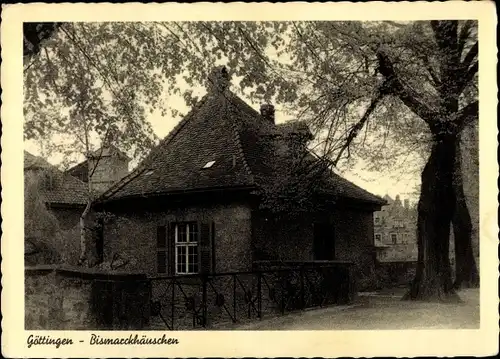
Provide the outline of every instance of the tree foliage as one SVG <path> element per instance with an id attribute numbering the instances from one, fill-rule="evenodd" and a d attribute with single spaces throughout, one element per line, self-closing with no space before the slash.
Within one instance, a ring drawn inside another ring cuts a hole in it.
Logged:
<path id="1" fill-rule="evenodd" d="M 344 144 L 350 132 L 360 118 L 360 109 L 368 106 L 383 79 L 379 73 L 379 48 L 389 54 L 401 79 L 419 93 L 424 103 L 435 104 L 432 97 L 436 90 L 440 54 L 429 22 L 396 23 L 392 22 L 243 22 L 93 23 L 65 23 L 50 40 L 46 41 L 38 57 L 25 73 L 26 138 L 34 138 L 47 132 L 76 127 L 71 121 L 81 121 L 79 115 L 88 111 L 85 121 L 98 135 L 105 136 L 109 123 L 115 124 L 108 130 L 124 150 L 147 148 L 154 137 L 146 118 L 147 109 L 172 110 L 164 96 L 182 96 L 189 106 L 199 99 L 193 88 L 205 84 L 208 71 L 217 64 L 225 63 L 236 80 L 235 90 L 257 102 L 272 101 L 284 107 L 295 119 L 308 121 L 316 137 L 314 149 L 317 153 L 334 156 Z M 397 156 L 401 158 L 416 147 L 425 145 L 429 132 L 413 111 L 408 111 L 396 96 L 386 96 L 374 110 L 369 121 L 344 157 L 357 154 L 361 157 L 373 153 L 374 167 L 383 168 L 385 158 Z M 470 41 L 476 31 L 474 22 L 465 22 L 461 27 L 459 47 L 474 50 Z M 465 82 L 463 101 L 477 96 L 474 81 Z"/>
<path id="2" fill-rule="evenodd" d="M 315 136 L 311 150 L 337 165 L 353 165 L 353 159 L 361 158 L 372 164 L 373 170 L 394 169 L 392 164 L 399 163 L 403 171 L 423 165 L 429 152 L 427 176 L 442 174 L 441 182 L 423 181 L 428 185 L 436 185 L 446 192 L 447 214 L 453 214 L 451 182 L 443 179 L 450 173 L 441 167 L 441 152 L 451 150 L 437 145 L 444 136 L 458 137 L 462 129 L 477 119 L 477 80 L 478 62 L 477 21 L 362 22 L 356 21 L 310 21 L 305 22 L 242 22 L 80 23 L 63 24 L 55 36 L 46 42 L 43 50 L 25 72 L 25 87 L 26 138 L 35 138 L 54 133 L 69 133 L 78 139 L 82 127 L 104 138 L 112 138 L 122 149 L 139 154 L 153 142 L 154 135 L 146 119 L 146 109 L 159 109 L 165 113 L 169 106 L 162 96 L 182 96 L 188 105 L 196 104 L 199 94 L 192 89 L 206 82 L 206 77 L 213 65 L 226 64 L 235 78 L 235 90 L 255 102 L 269 101 L 281 105 L 293 118 L 307 121 Z M 418 214 L 423 226 L 439 191 L 423 187 Z M 433 236 L 428 245 L 442 243 Z M 438 232 L 443 235 L 444 222 L 440 223 Z M 439 271 L 433 274 L 447 276 Z"/>
<path id="3" fill-rule="evenodd" d="M 63 257 L 59 250 L 62 244 L 61 233 L 57 219 L 54 216 L 46 207 L 44 200 L 40 194 L 40 189 L 47 177 L 51 173 L 46 172 L 50 170 L 40 170 L 36 171 L 31 171 L 25 175 L 24 192 L 24 209 L 25 213 L 24 220 L 25 242 L 25 262 L 30 265 L 59 263 Z"/>

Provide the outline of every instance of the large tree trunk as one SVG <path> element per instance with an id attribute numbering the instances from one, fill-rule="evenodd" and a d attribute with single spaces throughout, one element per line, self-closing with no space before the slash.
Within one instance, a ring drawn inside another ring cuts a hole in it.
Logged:
<path id="1" fill-rule="evenodd" d="M 457 137 L 450 135 L 435 135 L 431 154 L 422 174 L 422 185 L 418 208 L 417 234 L 418 244 L 418 257 L 417 272 L 410 289 L 403 299 L 420 300 L 436 300 L 441 301 L 460 300 L 454 289 L 451 276 L 451 267 L 449 259 L 449 249 L 450 225 L 454 211 L 455 202 L 452 183 Z"/>
<path id="2" fill-rule="evenodd" d="M 453 184 L 455 197 L 456 201 L 455 206 L 455 212 L 452 219 L 454 236 L 455 250 L 455 256 L 456 274 L 454 286 L 457 290 L 462 287 L 479 287 L 479 276 L 472 249 L 472 225 L 471 218 L 467 204 L 463 186 L 463 177 L 461 161 L 460 141 L 457 141 L 456 157 Z"/>

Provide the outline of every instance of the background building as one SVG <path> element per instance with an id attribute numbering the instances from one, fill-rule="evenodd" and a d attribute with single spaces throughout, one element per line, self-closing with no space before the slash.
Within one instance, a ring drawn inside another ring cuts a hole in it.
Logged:
<path id="1" fill-rule="evenodd" d="M 93 152 L 89 157 L 89 159 L 82 162 L 67 170 L 68 173 L 82 181 L 88 183 L 89 162 L 90 160 L 90 174 L 93 191 L 100 193 L 102 193 L 112 185 L 127 175 L 130 159 L 121 151 L 114 146 L 110 145 L 107 145 Z"/>
<path id="2" fill-rule="evenodd" d="M 417 260 L 417 250 L 416 229 L 417 211 L 415 206 L 410 206 L 410 202 L 407 198 L 402 202 L 399 195 L 394 199 L 387 195 L 383 198 L 387 201 L 387 205 L 382 207 L 382 210 L 374 213 L 374 239 L 377 252 L 377 262 L 412 262 Z"/>

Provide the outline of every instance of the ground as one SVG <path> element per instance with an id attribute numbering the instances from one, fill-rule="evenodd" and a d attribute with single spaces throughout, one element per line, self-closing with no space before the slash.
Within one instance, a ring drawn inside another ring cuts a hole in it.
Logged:
<path id="1" fill-rule="evenodd" d="M 459 292 L 464 303 L 456 304 L 448 304 L 401 301 L 402 290 L 389 290 L 373 293 L 361 293 L 354 305 L 323 308 L 293 313 L 275 318 L 264 319 L 250 323 L 237 326 L 232 329 L 241 330 L 347 330 L 362 329 L 366 330 L 381 329 L 472 329 L 479 328 L 479 289 L 467 289 Z"/>

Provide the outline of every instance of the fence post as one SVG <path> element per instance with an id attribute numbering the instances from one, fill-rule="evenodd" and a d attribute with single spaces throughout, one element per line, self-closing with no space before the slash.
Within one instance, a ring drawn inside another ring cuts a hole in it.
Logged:
<path id="1" fill-rule="evenodd" d="M 281 311 L 282 315 L 284 314 L 285 310 L 285 280 L 282 278 L 280 278 L 281 280 L 282 293 L 281 294 Z"/>
<path id="2" fill-rule="evenodd" d="M 304 268 L 305 267 L 301 266 L 300 271 L 300 283 L 301 301 L 301 309 L 305 309 L 305 302 L 304 283 Z"/>
<path id="3" fill-rule="evenodd" d="M 236 275 L 234 274 L 232 275 L 233 279 L 233 317 L 236 319 L 234 320 L 238 319 L 236 317 Z"/>
<path id="4" fill-rule="evenodd" d="M 172 279 L 172 291 L 171 310 L 171 326 L 172 330 L 175 330 L 174 324 L 175 308 L 175 279 Z"/>
<path id="5" fill-rule="evenodd" d="M 202 279 L 202 284 L 203 286 L 202 291 L 203 289 L 202 296 L 202 306 L 202 325 L 205 329 L 207 322 L 207 276 L 203 274 Z"/>
<path id="6" fill-rule="evenodd" d="M 257 289 L 258 301 L 257 305 L 258 309 L 258 318 L 261 319 L 262 317 L 261 312 L 262 314 L 262 304 L 261 277 L 261 273 L 259 272 L 257 272 Z"/>

